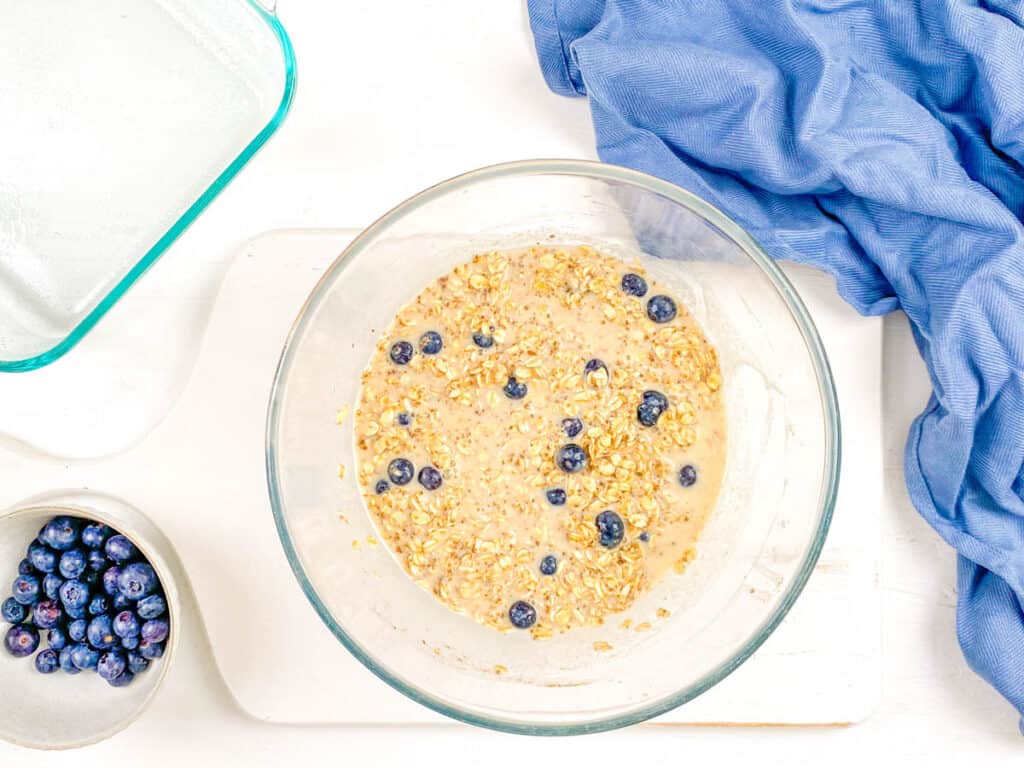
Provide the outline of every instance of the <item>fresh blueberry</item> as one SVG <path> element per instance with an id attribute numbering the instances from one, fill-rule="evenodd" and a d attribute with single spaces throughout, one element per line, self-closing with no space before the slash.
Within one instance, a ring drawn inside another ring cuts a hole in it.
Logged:
<path id="1" fill-rule="evenodd" d="M 67 634 L 69 640 L 76 643 L 82 642 L 86 639 L 88 623 L 83 619 L 78 619 L 68 623 Z"/>
<path id="2" fill-rule="evenodd" d="M 95 572 L 101 572 L 105 570 L 108 564 L 108 560 L 104 552 L 100 549 L 93 549 L 88 552 L 87 558 L 88 570 Z"/>
<path id="3" fill-rule="evenodd" d="M 166 603 L 163 597 L 159 595 L 152 595 L 138 602 L 137 611 L 138 616 L 144 620 L 148 620 L 160 617 L 166 612 Z"/>
<path id="4" fill-rule="evenodd" d="M 567 494 L 565 490 L 560 488 L 554 488 L 546 491 L 546 498 L 549 503 L 554 506 L 561 506 L 565 504 L 567 500 Z"/>
<path id="5" fill-rule="evenodd" d="M 415 468 L 411 461 L 403 458 L 398 458 L 391 461 L 388 466 L 387 472 L 388 476 L 392 483 L 400 486 L 408 484 L 413 478 L 415 473 Z"/>
<path id="6" fill-rule="evenodd" d="M 59 551 L 66 551 L 72 548 L 78 542 L 82 522 L 70 517 L 63 516 L 52 519 L 44 528 L 40 537 L 42 542 Z"/>
<path id="7" fill-rule="evenodd" d="M 84 671 L 96 668 L 100 657 L 100 651 L 84 643 L 80 643 L 71 647 L 71 661 L 77 669 Z"/>
<path id="8" fill-rule="evenodd" d="M 73 664 L 71 647 L 67 647 L 60 651 L 59 656 L 60 666 L 61 670 L 67 674 L 74 675 L 80 674 L 81 670 Z"/>
<path id="9" fill-rule="evenodd" d="M 606 510 L 598 514 L 595 519 L 595 523 L 597 527 L 600 539 L 601 546 L 608 548 L 614 548 L 621 542 L 624 536 L 625 528 L 622 518 L 616 513 L 610 510 Z"/>
<path id="10" fill-rule="evenodd" d="M 127 670 L 127 661 L 125 655 L 119 651 L 110 651 L 101 655 L 97 664 L 97 671 L 100 677 L 108 682 L 121 676 Z"/>
<path id="11" fill-rule="evenodd" d="M 163 643 L 167 638 L 170 631 L 169 623 L 161 618 L 148 621 L 142 625 L 141 632 L 141 637 L 144 642 L 153 643 Z"/>
<path id="12" fill-rule="evenodd" d="M 0 615 L 5 623 L 16 624 L 24 621 L 27 616 L 29 608 L 11 597 L 5 600 L 0 608 Z"/>
<path id="13" fill-rule="evenodd" d="M 418 480 L 421 485 L 428 490 L 436 490 L 441 487 L 443 479 L 440 471 L 433 467 L 428 465 L 421 468 L 418 475 Z"/>
<path id="14" fill-rule="evenodd" d="M 376 483 L 374 487 L 375 493 L 378 495 L 382 494 L 388 491 L 390 487 L 390 485 L 388 481 L 384 479 L 379 479 Z"/>
<path id="15" fill-rule="evenodd" d="M 419 347 L 421 352 L 426 355 L 436 355 L 442 350 L 443 342 L 441 335 L 435 331 L 427 331 L 419 338 Z"/>
<path id="16" fill-rule="evenodd" d="M 35 570 L 30 561 L 27 558 L 20 561 L 18 568 L 18 575 L 35 575 Z"/>
<path id="17" fill-rule="evenodd" d="M 112 566 L 103 573 L 103 591 L 112 596 L 118 595 L 118 581 L 121 571 L 118 566 Z"/>
<path id="18" fill-rule="evenodd" d="M 668 400 L 662 393 L 652 390 L 648 390 L 643 393 L 642 401 L 637 408 L 637 419 L 643 426 L 650 427 L 655 426 L 663 413 L 668 407 Z"/>
<path id="19" fill-rule="evenodd" d="M 91 598 L 90 590 L 88 586 L 77 580 L 69 580 L 62 585 L 59 591 L 60 598 L 65 608 L 70 613 L 72 611 L 84 610 L 89 603 Z"/>
<path id="20" fill-rule="evenodd" d="M 412 421 L 412 415 L 407 412 L 400 412 L 396 418 L 397 423 L 401 426 L 409 426 Z"/>
<path id="21" fill-rule="evenodd" d="M 38 600 L 41 590 L 40 579 L 34 575 L 20 575 L 14 582 L 12 588 L 13 598 L 22 605 L 32 605 Z"/>
<path id="22" fill-rule="evenodd" d="M 111 598 L 111 608 L 115 611 L 121 611 L 129 608 L 133 605 L 133 601 L 132 601 L 124 595 L 119 593 Z"/>
<path id="23" fill-rule="evenodd" d="M 573 443 L 568 443 L 558 449 L 555 459 L 556 465 L 563 471 L 569 473 L 575 473 L 580 471 L 586 467 L 588 460 L 587 452 L 580 445 Z"/>
<path id="24" fill-rule="evenodd" d="M 647 543 L 650 539 L 650 535 L 648 531 L 642 531 L 638 537 L 641 542 Z"/>
<path id="25" fill-rule="evenodd" d="M 473 341 L 476 346 L 483 349 L 491 348 L 494 344 L 494 340 L 493 336 L 482 332 L 474 332 L 472 336 Z"/>
<path id="26" fill-rule="evenodd" d="M 111 620 L 109 616 L 96 616 L 89 624 L 86 635 L 89 645 L 98 650 L 107 650 L 113 648 L 119 641 L 113 630 Z"/>
<path id="27" fill-rule="evenodd" d="M 165 648 L 163 643 L 151 643 L 142 639 L 139 646 L 139 652 L 145 659 L 152 660 L 158 659 L 163 656 Z"/>
<path id="28" fill-rule="evenodd" d="M 85 570 L 87 565 L 86 553 L 80 549 L 72 549 L 63 553 L 60 559 L 59 570 L 61 575 L 66 579 L 76 579 L 80 577 Z"/>
<path id="29" fill-rule="evenodd" d="M 412 344 L 407 341 L 398 341 L 391 346 L 389 354 L 391 361 L 399 365 L 405 365 L 409 363 L 413 357 L 414 351 Z"/>
<path id="30" fill-rule="evenodd" d="M 555 574 L 557 572 L 558 562 L 556 555 L 547 555 L 540 561 L 540 572 L 544 575 L 550 576 Z"/>
<path id="31" fill-rule="evenodd" d="M 633 273 L 626 273 L 621 280 L 621 290 L 628 295 L 639 297 L 646 295 L 648 288 L 646 280 L 640 275 Z"/>
<path id="32" fill-rule="evenodd" d="M 131 684 L 134 679 L 134 674 L 127 670 L 119 676 L 113 679 L 107 681 L 109 685 L 116 688 L 125 687 Z"/>
<path id="33" fill-rule="evenodd" d="M 42 674 L 51 674 L 56 672 L 60 667 L 59 653 L 55 650 L 51 648 L 42 651 L 37 655 L 34 662 L 36 670 Z"/>
<path id="34" fill-rule="evenodd" d="M 137 551 L 134 545 L 124 536 L 119 534 L 113 536 L 108 539 L 105 545 L 105 551 L 108 557 L 115 562 L 120 563 L 130 560 L 137 555 Z"/>
<path id="35" fill-rule="evenodd" d="M 112 623 L 112 627 L 115 634 L 122 638 L 139 636 L 141 629 L 138 619 L 135 614 L 130 611 L 122 611 L 115 616 Z"/>
<path id="36" fill-rule="evenodd" d="M 571 438 L 575 437 L 581 433 L 583 429 L 583 422 L 578 418 L 573 417 L 563 419 L 561 423 L 563 430 L 567 436 Z"/>
<path id="37" fill-rule="evenodd" d="M 675 318 L 677 313 L 677 308 L 674 300 L 667 296 L 661 295 L 656 295 L 648 300 L 646 309 L 648 317 L 653 321 L 660 324 L 668 322 Z"/>
<path id="38" fill-rule="evenodd" d="M 590 383 L 592 375 L 602 370 L 607 378 L 608 375 L 608 369 L 606 365 L 601 359 L 594 358 L 587 361 L 584 367 L 584 379 Z"/>
<path id="39" fill-rule="evenodd" d="M 40 629 L 48 630 L 57 627 L 60 623 L 63 617 L 63 612 L 58 601 L 50 600 L 45 600 L 37 603 L 33 606 L 33 623 Z"/>
<path id="40" fill-rule="evenodd" d="M 28 549 L 28 560 L 36 571 L 45 574 L 53 573 L 57 569 L 58 557 L 56 553 L 44 544 L 35 541 Z"/>
<path id="41" fill-rule="evenodd" d="M 693 486 L 697 480 L 697 473 L 696 468 L 692 465 L 688 464 L 681 467 L 678 473 L 678 479 L 681 486 L 686 487 Z"/>
<path id="42" fill-rule="evenodd" d="M 90 602 L 88 609 L 88 613 L 92 616 L 96 616 L 104 614 L 109 610 L 109 601 L 107 597 L 102 595 L 96 595 Z"/>
<path id="43" fill-rule="evenodd" d="M 536 610 L 531 604 L 524 601 L 518 601 L 513 603 L 509 610 L 509 619 L 514 626 L 521 629 L 527 629 L 533 626 L 536 622 Z"/>
<path id="44" fill-rule="evenodd" d="M 68 640 L 67 632 L 59 627 L 55 627 L 48 632 L 48 643 L 50 648 L 56 651 L 61 651 L 67 646 Z"/>
<path id="45" fill-rule="evenodd" d="M 510 376 L 503 388 L 503 392 L 509 399 L 516 400 L 522 399 L 527 395 L 528 389 L 527 385 L 518 381 L 515 376 Z"/>
<path id="46" fill-rule="evenodd" d="M 88 616 L 87 607 L 85 606 L 79 606 L 71 608 L 65 606 L 64 610 L 67 616 L 72 620 L 84 619 Z"/>
<path id="47" fill-rule="evenodd" d="M 113 533 L 112 529 L 105 525 L 95 523 L 86 526 L 82 529 L 81 540 L 84 546 L 91 549 L 102 549 L 106 541 Z"/>
<path id="48" fill-rule="evenodd" d="M 49 573 L 44 578 L 42 584 L 43 592 L 50 600 L 55 600 L 59 599 L 59 591 L 65 580 L 58 575 L 53 573 Z"/>
<path id="49" fill-rule="evenodd" d="M 118 586 L 120 593 L 132 601 L 136 601 L 153 593 L 160 584 L 153 568 L 148 563 L 133 563 L 123 568 L 118 578 Z"/>
<path id="50" fill-rule="evenodd" d="M 127 655 L 128 670 L 135 675 L 140 674 L 148 668 L 149 664 L 149 660 L 144 657 L 139 653 L 132 650 Z"/>
<path id="51" fill-rule="evenodd" d="M 134 637 L 128 637 L 122 638 L 121 645 L 125 650 L 134 650 L 138 649 L 140 642 L 140 638 L 136 636 Z"/>
<path id="52" fill-rule="evenodd" d="M 10 627 L 5 636 L 4 646 L 8 653 L 17 658 L 22 658 L 32 655 L 38 648 L 40 640 L 38 630 L 34 627 L 22 624 Z"/>

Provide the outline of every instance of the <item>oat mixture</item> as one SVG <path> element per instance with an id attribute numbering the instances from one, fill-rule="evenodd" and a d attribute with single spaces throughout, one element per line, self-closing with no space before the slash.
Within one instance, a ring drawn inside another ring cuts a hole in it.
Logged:
<path id="1" fill-rule="evenodd" d="M 671 567 L 682 572 L 716 499 L 724 467 L 726 431 L 718 356 L 690 314 L 638 268 L 583 246 L 538 248 L 481 254 L 431 284 L 401 310 L 379 343 L 366 371 L 355 416 L 359 484 L 382 537 L 412 577 L 447 606 L 501 631 L 525 629 L 537 637 L 595 624 L 627 608 Z"/>

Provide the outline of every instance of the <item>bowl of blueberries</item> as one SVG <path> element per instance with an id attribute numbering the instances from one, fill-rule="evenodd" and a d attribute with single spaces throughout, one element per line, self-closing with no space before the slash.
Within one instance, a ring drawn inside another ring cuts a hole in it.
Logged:
<path id="1" fill-rule="evenodd" d="M 135 720 L 144 710 L 163 681 L 175 653 L 177 597 L 165 562 L 148 542 L 161 537 L 138 512 L 111 498 L 69 495 L 30 501 L 0 516 L 0 689 L 13 694 L 0 699 L 0 738 L 24 746 L 51 750 L 78 747 L 109 737 Z"/>

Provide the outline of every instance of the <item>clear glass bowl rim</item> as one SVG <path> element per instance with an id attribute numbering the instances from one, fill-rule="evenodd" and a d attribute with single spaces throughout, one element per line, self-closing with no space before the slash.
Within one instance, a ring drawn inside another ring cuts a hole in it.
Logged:
<path id="1" fill-rule="evenodd" d="M 837 494 L 841 460 L 840 417 L 832 373 L 820 336 L 803 302 L 784 273 L 744 229 L 718 209 L 693 194 L 669 182 L 635 170 L 594 161 L 559 159 L 538 159 L 499 164 L 473 170 L 434 185 L 400 203 L 360 233 L 326 270 L 303 306 L 291 330 L 279 360 L 271 392 L 266 429 L 266 464 L 268 487 L 275 524 L 287 559 L 302 589 L 318 615 L 345 648 L 371 672 L 403 695 L 449 718 L 502 732 L 540 736 L 580 735 L 616 729 L 646 721 L 686 703 L 724 679 L 752 655 L 774 631 L 802 591 L 818 559 L 830 525 Z M 705 218 L 735 242 L 774 285 L 803 336 L 814 368 L 825 417 L 825 464 L 819 504 L 819 519 L 816 531 L 797 574 L 775 609 L 733 656 L 690 685 L 663 699 L 605 719 L 580 723 L 527 723 L 485 716 L 459 708 L 395 676 L 349 636 L 321 600 L 304 569 L 288 529 L 278 480 L 275 438 L 280 424 L 282 395 L 298 340 L 303 336 L 311 316 L 324 298 L 336 270 L 347 260 L 359 254 L 372 239 L 411 212 L 436 199 L 479 182 L 513 176 L 568 175 L 629 184 L 667 198 Z"/>

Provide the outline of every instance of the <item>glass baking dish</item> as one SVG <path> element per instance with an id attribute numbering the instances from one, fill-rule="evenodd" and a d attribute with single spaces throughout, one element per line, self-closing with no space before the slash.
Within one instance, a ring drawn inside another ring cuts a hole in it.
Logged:
<path id="1" fill-rule="evenodd" d="M 295 64 L 291 41 L 271 9 L 249 0 L 18 0 L 5 4 L 0 37 L 0 209 L 0 371 L 27 371 L 53 362 L 78 342 L 201 212 L 277 129 L 288 111 L 295 85 Z"/>

